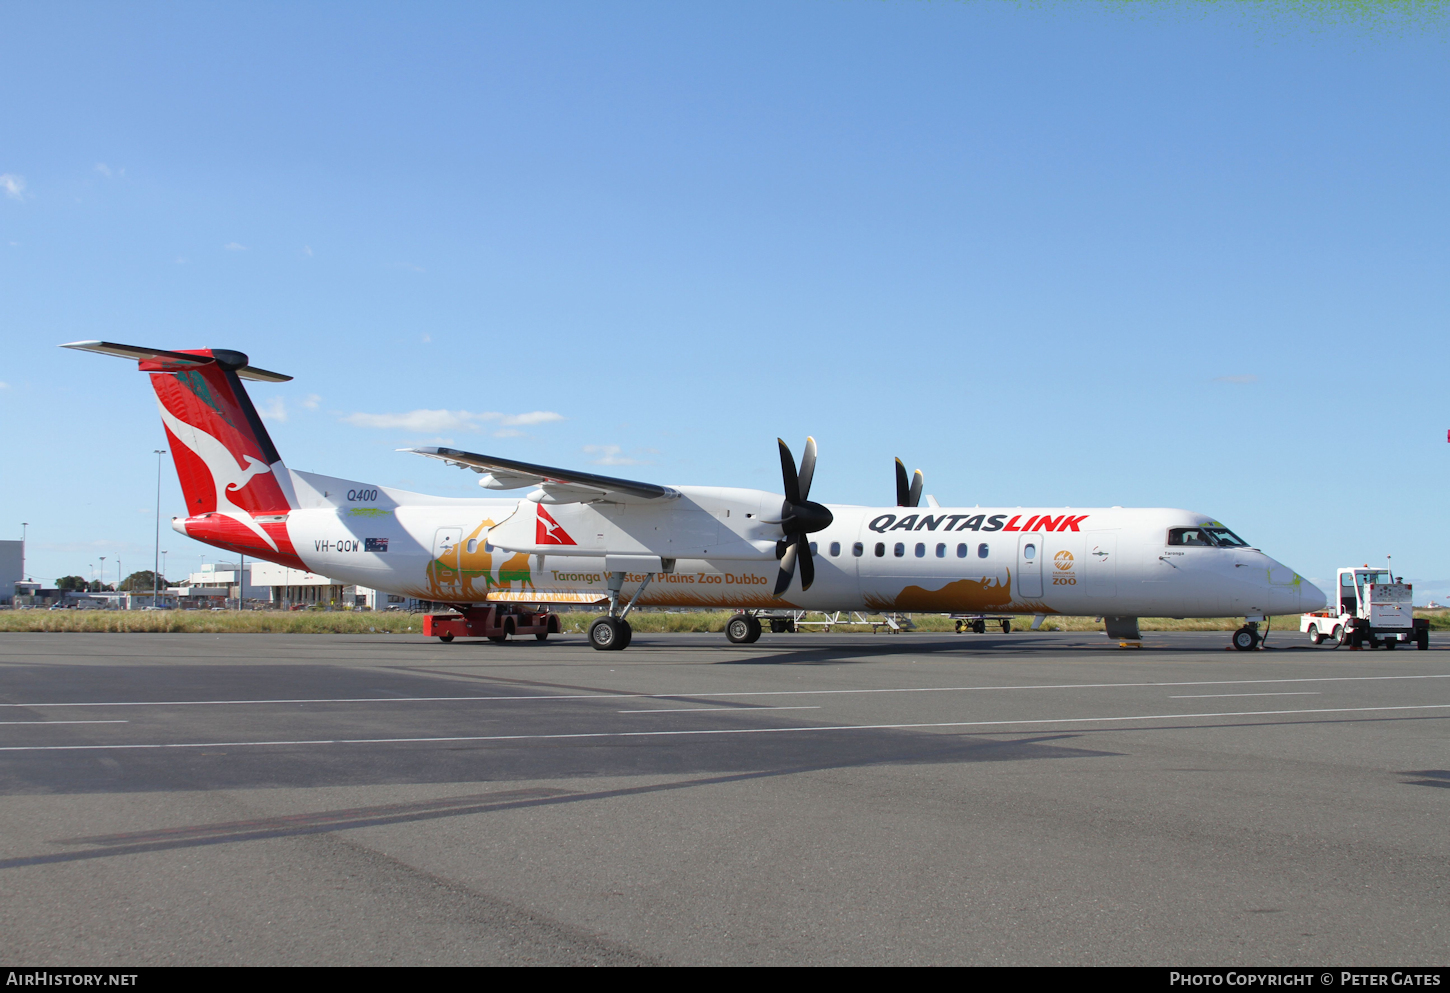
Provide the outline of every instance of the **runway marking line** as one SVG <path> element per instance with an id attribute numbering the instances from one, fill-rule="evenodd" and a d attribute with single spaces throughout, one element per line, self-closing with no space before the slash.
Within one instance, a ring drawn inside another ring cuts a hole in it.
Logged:
<path id="1" fill-rule="evenodd" d="M 110 719 L 106 720 L 69 720 L 47 721 L 36 720 L 30 721 L 0 721 L 0 725 L 7 726 L 28 726 L 41 725 L 45 726 L 56 725 L 97 724 L 129 723 L 129 720 L 117 719 Z"/>
<path id="2" fill-rule="evenodd" d="M 1450 709 L 1450 704 L 1441 704 L 1251 712 L 1233 712 L 1038 719 L 796 727 L 566 733 L 483 736 L 452 736 L 400 738 L 290 740 L 183 743 L 103 744 L 38 746 L 0 746 L 0 752 L 68 750 L 127 750 L 367 744 L 520 741 L 781 733 L 914 729 L 1092 723 L 1207 718 L 1281 716 Z"/>
<path id="3" fill-rule="evenodd" d="M 984 686 L 912 687 L 823 690 L 793 690 L 656 693 L 612 693 L 352 698 L 245 699 L 239 700 L 0 703 L 0 708 L 258 705 L 301 704 L 551 701 L 647 699 L 676 699 L 707 696 L 725 698 L 794 695 L 858 695 L 865 694 L 1020 690 L 1173 687 L 1431 679 L 1450 678 L 1450 673 L 1361 677 L 1298 677 L 1271 679 L 1081 684 L 1052 684 Z"/>
<path id="4" fill-rule="evenodd" d="M 1178 695 L 1170 696 L 1169 699 L 1201 699 L 1243 697 L 1286 696 L 1323 695 L 1317 691 L 1294 691 L 1290 692 L 1274 692 L 1231 694 L 1212 694 Z"/>
<path id="5" fill-rule="evenodd" d="M 720 712 L 747 713 L 767 711 L 822 709 L 819 705 L 814 706 L 746 707 L 685 708 L 629 710 L 621 710 L 616 712 L 622 714 L 686 713 L 709 712 Z"/>

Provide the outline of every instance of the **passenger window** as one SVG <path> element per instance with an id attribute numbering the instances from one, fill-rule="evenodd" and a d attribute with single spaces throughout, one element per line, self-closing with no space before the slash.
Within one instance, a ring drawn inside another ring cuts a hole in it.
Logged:
<path id="1" fill-rule="evenodd" d="M 1023 550 L 1023 556 L 1025 560 L 1030 561 L 1035 560 L 1036 549 L 1034 544 L 1027 544 Z"/>
<path id="2" fill-rule="evenodd" d="M 466 551 L 471 554 L 477 551 L 478 542 L 477 539 L 468 539 L 466 547 Z"/>
<path id="3" fill-rule="evenodd" d="M 938 543 L 936 547 L 936 557 L 941 558 L 946 557 L 946 547 L 945 543 Z"/>
<path id="4" fill-rule="evenodd" d="M 874 553 L 876 557 L 884 557 L 886 545 L 881 542 L 876 542 L 874 549 Z"/>
<path id="5" fill-rule="evenodd" d="M 969 549 L 966 543 L 959 543 L 957 546 L 956 553 L 958 558 L 966 558 L 969 553 Z"/>
<path id="6" fill-rule="evenodd" d="M 814 555 L 818 554 L 818 546 L 816 542 L 810 542 L 809 545 L 810 552 Z"/>
<path id="7" fill-rule="evenodd" d="M 989 546 L 985 543 L 980 543 L 977 550 L 978 557 L 984 559 L 988 557 L 989 551 Z"/>
<path id="8" fill-rule="evenodd" d="M 919 558 L 926 556 L 926 544 L 918 542 L 915 547 L 915 556 Z"/>
<path id="9" fill-rule="evenodd" d="M 864 551 L 864 545 L 860 542 L 855 542 L 853 545 L 853 555 L 859 557 L 863 555 Z"/>
<path id="10" fill-rule="evenodd" d="M 833 558 L 839 556 L 841 551 L 841 544 L 838 542 L 832 542 L 830 546 L 830 554 Z"/>
<path id="11" fill-rule="evenodd" d="M 894 557 L 903 557 L 905 553 L 905 544 L 901 542 L 897 542 L 894 546 Z"/>

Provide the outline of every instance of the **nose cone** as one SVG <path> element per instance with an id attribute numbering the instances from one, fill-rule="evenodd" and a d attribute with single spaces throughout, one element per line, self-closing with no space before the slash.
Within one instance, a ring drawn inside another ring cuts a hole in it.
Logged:
<path id="1" fill-rule="evenodd" d="M 1307 612 L 1317 611 L 1323 609 L 1327 606 L 1327 597 L 1318 587 L 1300 577 L 1300 612 Z"/>

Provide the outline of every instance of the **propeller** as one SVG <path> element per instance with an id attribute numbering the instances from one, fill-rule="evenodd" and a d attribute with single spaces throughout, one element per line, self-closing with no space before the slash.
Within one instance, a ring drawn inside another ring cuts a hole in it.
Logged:
<path id="1" fill-rule="evenodd" d="M 807 535 L 830 527 L 834 517 L 827 508 L 808 499 L 818 451 L 814 439 L 808 437 L 798 471 L 791 451 L 782 439 L 778 439 L 785 495 L 779 522 L 785 536 L 777 543 L 777 556 L 781 561 L 774 592 L 777 597 L 788 589 L 799 561 L 802 591 L 809 589 L 814 580 L 814 565 Z"/>
<path id="2" fill-rule="evenodd" d="M 924 483 L 924 477 L 920 470 L 915 471 L 909 486 L 905 466 L 898 457 L 895 462 L 897 497 L 897 505 L 905 507 L 915 507 L 919 505 Z"/>

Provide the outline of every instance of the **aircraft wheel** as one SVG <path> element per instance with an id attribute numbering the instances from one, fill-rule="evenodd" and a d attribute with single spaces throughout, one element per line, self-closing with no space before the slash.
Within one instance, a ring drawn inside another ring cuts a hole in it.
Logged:
<path id="1" fill-rule="evenodd" d="M 762 629 L 758 619 L 746 614 L 736 614 L 727 623 L 725 631 L 728 639 L 732 644 L 749 644 L 754 642 L 759 638 Z"/>
<path id="2" fill-rule="evenodd" d="M 588 632 L 588 636 L 591 647 L 597 650 L 604 651 L 619 650 L 622 646 L 624 636 L 618 620 L 611 617 L 601 617 L 592 623 Z"/>
<path id="3" fill-rule="evenodd" d="M 454 639 L 454 635 L 450 633 L 444 634 L 438 636 L 440 641 L 444 643 L 451 643 Z"/>
<path id="4" fill-rule="evenodd" d="M 986 629 L 985 620 L 978 619 L 972 623 L 972 629 L 974 633 L 980 634 L 984 634 Z"/>
<path id="5" fill-rule="evenodd" d="M 1320 645 L 1326 638 L 1315 624 L 1308 633 L 1309 637 L 1313 645 Z"/>
<path id="6" fill-rule="evenodd" d="M 621 629 L 622 639 L 616 650 L 624 650 L 629 646 L 632 640 L 632 626 L 625 620 L 620 620 L 619 623 Z"/>
<path id="7" fill-rule="evenodd" d="M 1233 647 L 1240 651 L 1250 651 L 1257 647 L 1259 640 L 1257 632 L 1246 626 L 1235 631 L 1232 640 Z"/>

